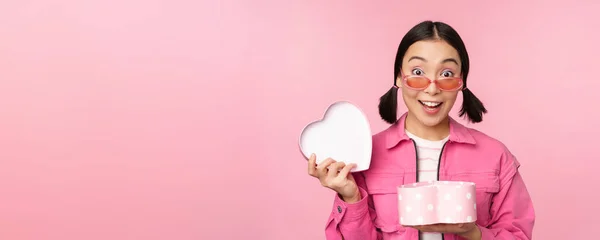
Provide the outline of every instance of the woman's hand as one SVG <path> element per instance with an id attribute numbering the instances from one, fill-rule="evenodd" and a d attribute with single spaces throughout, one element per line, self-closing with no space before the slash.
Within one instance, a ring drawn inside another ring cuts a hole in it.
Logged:
<path id="1" fill-rule="evenodd" d="M 460 236 L 469 240 L 481 240 L 481 232 L 475 223 L 462 223 L 458 224 L 437 224 L 417 226 L 412 227 L 422 232 L 452 233 Z"/>
<path id="2" fill-rule="evenodd" d="M 320 180 L 322 186 L 329 188 L 338 193 L 345 202 L 350 203 L 358 202 L 361 198 L 357 185 L 350 171 L 352 168 L 356 167 L 356 164 L 349 164 L 347 165 L 343 162 L 337 162 L 330 158 L 326 159 L 317 166 L 316 163 L 316 155 L 312 153 L 308 161 L 308 174 Z"/>

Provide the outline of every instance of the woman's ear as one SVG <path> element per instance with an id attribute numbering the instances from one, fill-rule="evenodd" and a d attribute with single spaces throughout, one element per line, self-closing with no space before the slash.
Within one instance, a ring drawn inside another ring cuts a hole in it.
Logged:
<path id="1" fill-rule="evenodd" d="M 402 79 L 401 77 L 397 77 L 395 82 L 395 86 L 398 88 L 402 88 Z"/>

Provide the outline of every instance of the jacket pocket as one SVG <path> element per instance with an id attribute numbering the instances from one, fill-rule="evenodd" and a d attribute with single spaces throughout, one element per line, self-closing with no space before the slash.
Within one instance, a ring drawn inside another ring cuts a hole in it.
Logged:
<path id="1" fill-rule="evenodd" d="M 375 217 L 374 226 L 383 232 L 391 233 L 405 230 L 399 225 L 397 189 L 404 183 L 404 174 L 375 173 L 371 173 L 365 175 L 365 180 L 367 187 L 367 191 L 372 199 L 373 207 L 377 216 Z"/>
<path id="2" fill-rule="evenodd" d="M 500 188 L 499 176 L 494 172 L 485 172 L 483 173 L 468 173 L 458 174 L 451 177 L 451 180 L 455 181 L 459 181 L 474 182 L 476 185 L 476 194 L 477 216 L 477 223 L 485 227 L 489 222 L 491 218 L 491 214 L 490 212 L 492 201 L 492 197 L 499 192 Z"/>

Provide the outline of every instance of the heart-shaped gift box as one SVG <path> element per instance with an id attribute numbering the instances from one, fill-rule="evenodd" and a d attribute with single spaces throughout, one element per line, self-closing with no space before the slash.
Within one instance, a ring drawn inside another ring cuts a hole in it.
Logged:
<path id="1" fill-rule="evenodd" d="M 304 127 L 300 136 L 299 144 L 302 154 L 308 159 L 313 152 L 317 157 L 316 163 L 318 164 L 328 158 L 343 162 L 347 164 L 353 163 L 357 165 L 351 172 L 363 171 L 368 169 L 370 165 L 372 150 L 372 138 L 370 126 L 367 118 L 363 112 L 355 105 L 346 101 L 340 101 L 332 104 L 328 107 L 322 119 L 311 123 Z"/>

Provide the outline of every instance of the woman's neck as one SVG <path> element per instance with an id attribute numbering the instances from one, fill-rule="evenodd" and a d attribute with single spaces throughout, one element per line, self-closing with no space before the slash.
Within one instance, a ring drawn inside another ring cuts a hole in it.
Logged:
<path id="1" fill-rule="evenodd" d="M 406 118 L 405 123 L 405 129 L 409 132 L 421 138 L 432 141 L 436 141 L 441 140 L 445 138 L 449 135 L 450 131 L 449 122 L 449 118 L 447 117 L 438 124 L 434 126 L 427 126 L 421 123 L 414 115 L 409 112 Z"/>

